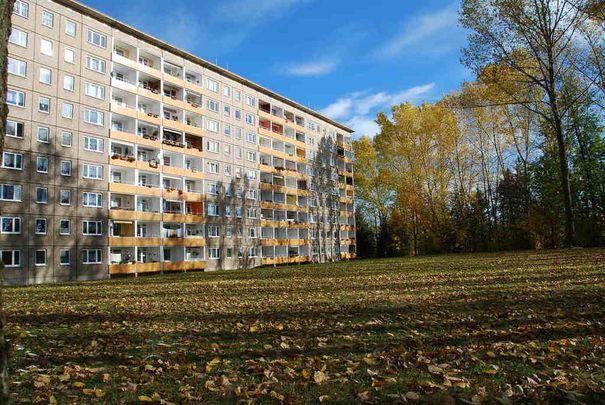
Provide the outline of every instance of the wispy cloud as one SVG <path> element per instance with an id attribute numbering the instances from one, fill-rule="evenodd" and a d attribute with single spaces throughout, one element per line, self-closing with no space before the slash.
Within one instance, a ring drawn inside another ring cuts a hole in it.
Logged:
<path id="1" fill-rule="evenodd" d="M 338 64 L 337 60 L 316 60 L 318 61 L 313 61 L 296 64 L 291 65 L 285 69 L 285 74 L 292 76 L 320 76 L 328 74 L 334 71 Z"/>
<path id="2" fill-rule="evenodd" d="M 461 29 L 458 25 L 458 4 L 454 4 L 433 13 L 421 15 L 414 17 L 403 23 L 402 27 L 399 32 L 377 48 L 373 55 L 378 59 L 387 60 L 401 55 L 408 51 L 415 50 L 420 50 L 423 52 L 441 52 L 454 49 L 458 49 Z"/>
<path id="3" fill-rule="evenodd" d="M 323 114 L 333 119 L 343 121 L 355 130 L 358 135 L 366 135 L 373 136 L 379 132 L 379 128 L 375 121 L 375 116 L 378 111 L 386 109 L 392 106 L 406 102 L 418 103 L 428 98 L 435 86 L 435 82 L 413 87 L 395 93 L 385 92 L 372 93 L 367 91 L 361 92 L 356 92 L 340 98 L 320 111 Z"/>
<path id="4" fill-rule="evenodd" d="M 203 44 L 205 56 L 211 59 L 215 56 L 224 55 L 234 51 L 245 41 L 254 30 L 266 22 L 283 16 L 292 11 L 297 7 L 316 0 L 222 0 L 204 5 L 204 13 L 199 13 L 192 9 L 188 2 L 183 0 L 171 0 L 171 6 L 167 10 L 161 2 L 150 2 L 146 0 L 129 0 L 129 7 L 123 8 L 117 17 L 140 29 L 181 48 L 191 51 Z M 159 19 L 168 23 L 158 23 Z"/>

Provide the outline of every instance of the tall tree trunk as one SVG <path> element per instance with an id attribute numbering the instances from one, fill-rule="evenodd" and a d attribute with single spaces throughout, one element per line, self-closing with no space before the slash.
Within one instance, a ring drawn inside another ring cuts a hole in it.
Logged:
<path id="1" fill-rule="evenodd" d="M 11 29 L 11 17 L 13 12 L 14 0 L 2 0 L 0 3 L 0 26 L 5 28 L 0 30 L 0 153 L 2 152 L 4 141 L 8 111 L 8 107 L 6 103 L 7 83 L 8 45 L 8 39 Z M 4 266 L 0 262 L 0 390 L 0 403 L 4 404 L 9 402 L 8 360 L 8 353 L 9 347 L 5 337 L 5 323 L 3 303 L 4 271 Z"/>

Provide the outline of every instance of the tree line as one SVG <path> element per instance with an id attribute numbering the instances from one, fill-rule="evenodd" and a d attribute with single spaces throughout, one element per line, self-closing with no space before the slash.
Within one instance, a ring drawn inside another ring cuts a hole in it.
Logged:
<path id="1" fill-rule="evenodd" d="M 381 131 L 374 139 L 365 136 L 354 142 L 357 210 L 358 256 L 378 257 L 456 252 L 471 252 L 580 246 L 597 246 L 605 244 L 605 143 L 604 139 L 605 83 L 605 1 L 497 0 L 463 0 L 460 13 L 460 23 L 470 31 L 467 45 L 462 54 L 462 63 L 474 73 L 475 79 L 436 102 L 415 106 L 409 103 L 393 106 L 389 114 L 381 113 L 376 117 Z"/>

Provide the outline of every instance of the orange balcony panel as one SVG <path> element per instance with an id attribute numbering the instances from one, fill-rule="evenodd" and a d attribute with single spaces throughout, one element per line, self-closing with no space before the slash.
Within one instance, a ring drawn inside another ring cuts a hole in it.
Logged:
<path id="1" fill-rule="evenodd" d="M 188 133 L 200 136 L 203 136 L 204 134 L 203 128 L 200 127 L 196 127 L 191 125 L 185 124 L 185 131 Z"/>
<path id="2" fill-rule="evenodd" d="M 128 194 L 132 195 L 137 194 L 137 186 L 127 184 L 119 183 L 110 183 L 109 186 L 109 191 L 112 192 L 117 193 Z"/>
<path id="3" fill-rule="evenodd" d="M 109 212 L 109 219 L 116 220 L 136 220 L 137 216 L 135 211 L 131 211 L 118 209 L 110 209 Z"/>
<path id="4" fill-rule="evenodd" d="M 202 270 L 206 268 L 206 261 L 188 261 L 184 262 L 163 262 L 163 271 L 175 271 L 196 270 Z"/>
<path id="5" fill-rule="evenodd" d="M 183 132 L 185 131 L 185 126 L 182 122 L 164 118 L 162 121 L 163 126 L 174 129 L 175 130 Z"/>
<path id="6" fill-rule="evenodd" d="M 138 110 L 136 118 L 145 122 L 157 125 L 157 126 L 161 125 L 162 120 L 159 114 L 151 113 L 146 113 Z"/>
<path id="7" fill-rule="evenodd" d="M 109 274 L 129 274 L 142 273 L 159 272 L 161 269 L 161 263 L 137 263 L 133 264 L 113 264 L 109 266 Z"/>
<path id="8" fill-rule="evenodd" d="M 136 212 L 136 219 L 140 221 L 161 221 L 162 217 L 162 213 L 148 212 Z"/>
<path id="9" fill-rule="evenodd" d="M 137 186 L 136 189 L 136 194 L 151 196 L 157 196 L 157 197 L 161 196 L 162 189 L 161 189 L 157 186 L 149 186 L 151 187 L 143 186 Z"/>
<path id="10" fill-rule="evenodd" d="M 204 200 L 204 195 L 200 193 L 194 192 L 184 192 L 183 195 L 183 199 L 188 202 L 203 202 Z"/>
<path id="11" fill-rule="evenodd" d="M 182 168 L 175 167 L 163 165 L 162 168 L 162 172 L 166 174 L 169 174 L 177 176 L 184 176 L 186 171 Z M 183 150 L 181 148 L 181 154 Z"/>
<path id="12" fill-rule="evenodd" d="M 136 237 L 109 237 L 109 246 L 113 246 L 134 247 L 134 246 L 147 247 L 159 246 L 161 239 L 159 238 L 154 238 Z"/>
<path id="13" fill-rule="evenodd" d="M 150 162 L 140 161 L 136 161 L 136 168 L 140 170 L 155 172 L 159 172 L 159 166 L 156 162 L 156 164 L 151 164 Z"/>
<path id="14" fill-rule="evenodd" d="M 143 87 L 139 86 L 137 91 L 138 95 L 155 100 L 156 101 L 161 101 L 162 98 L 158 90 L 147 89 Z"/>
<path id="15" fill-rule="evenodd" d="M 117 105 L 112 103 L 111 106 L 111 111 L 126 116 L 137 119 L 137 112 L 135 109 L 123 106 Z"/>
<path id="16" fill-rule="evenodd" d="M 171 97 L 163 95 L 162 100 L 163 101 L 165 105 L 166 104 L 183 110 L 188 109 L 189 105 L 189 104 L 181 100 L 175 99 Z"/>
<path id="17" fill-rule="evenodd" d="M 125 160 L 125 158 L 112 156 L 110 162 L 113 165 L 130 168 L 135 168 L 136 166 L 136 162 L 133 156 L 132 160 Z"/>
<path id="18" fill-rule="evenodd" d="M 142 64 L 138 64 L 138 70 L 156 77 L 158 79 L 160 79 L 162 75 L 160 70 L 153 68 L 155 67 L 147 66 Z"/>

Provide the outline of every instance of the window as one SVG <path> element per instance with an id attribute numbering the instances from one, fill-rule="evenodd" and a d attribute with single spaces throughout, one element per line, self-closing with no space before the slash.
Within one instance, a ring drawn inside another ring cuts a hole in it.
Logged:
<path id="1" fill-rule="evenodd" d="M 21 16 L 27 19 L 29 16 L 29 3 L 26 2 L 21 0 L 16 0 L 14 4 L 13 13 Z"/>
<path id="2" fill-rule="evenodd" d="M 1 217 L 1 226 L 0 233 L 5 234 L 21 234 L 21 217 Z"/>
<path id="3" fill-rule="evenodd" d="M 23 77 L 26 77 L 27 69 L 27 63 L 10 57 L 8 59 L 8 64 L 7 69 L 8 73 Z"/>
<path id="4" fill-rule="evenodd" d="M 254 107 L 255 105 L 255 98 L 251 96 L 246 95 L 245 101 L 248 106 Z"/>
<path id="5" fill-rule="evenodd" d="M 65 29 L 65 33 L 70 36 L 75 37 L 76 33 L 76 23 L 68 20 L 67 19 Z"/>
<path id="6" fill-rule="evenodd" d="M 257 143 L 257 139 L 256 134 L 252 133 L 253 132 L 248 132 L 246 138 L 247 142 L 255 144 Z"/>
<path id="7" fill-rule="evenodd" d="M 97 180 L 102 180 L 103 176 L 103 166 L 99 165 L 84 164 L 83 167 L 83 177 L 85 178 Z"/>
<path id="8" fill-rule="evenodd" d="M 75 50 L 68 48 L 67 47 L 64 51 L 64 61 L 71 64 L 75 63 Z"/>
<path id="9" fill-rule="evenodd" d="M 219 164 L 215 162 L 207 162 L 207 172 L 211 174 L 218 174 L 219 172 Z"/>
<path id="10" fill-rule="evenodd" d="M 257 219 L 258 217 L 258 209 L 256 208 L 248 208 L 248 218 L 253 219 Z"/>
<path id="11" fill-rule="evenodd" d="M 50 41 L 45 39 L 41 39 L 40 46 L 40 52 L 44 55 L 48 56 L 52 56 L 53 54 L 53 43 Z"/>
<path id="12" fill-rule="evenodd" d="M 100 193 L 83 192 L 82 197 L 82 205 L 85 207 L 89 207 L 102 208 L 103 205 L 102 200 L 103 195 Z"/>
<path id="13" fill-rule="evenodd" d="M 45 218 L 36 218 L 34 228 L 35 234 L 46 234 L 47 232 L 47 219 Z"/>
<path id="14" fill-rule="evenodd" d="M 67 147 L 72 147 L 73 141 L 73 133 L 68 131 L 63 131 L 61 135 L 61 145 Z"/>
<path id="15" fill-rule="evenodd" d="M 218 82 L 215 81 L 211 79 L 207 79 L 207 88 L 211 91 L 216 93 L 217 91 L 218 93 Z"/>
<path id="16" fill-rule="evenodd" d="M 94 84 L 86 81 L 85 86 L 85 94 L 91 97 L 93 97 L 99 99 L 105 99 L 105 87 L 101 85 Z"/>
<path id="17" fill-rule="evenodd" d="M 255 116 L 251 114 L 246 114 L 246 118 L 245 120 L 247 124 L 251 125 L 255 125 Z"/>
<path id="18" fill-rule="evenodd" d="M 0 250 L 1 259 L 5 267 L 21 267 L 21 251 L 17 250 Z"/>
<path id="19" fill-rule="evenodd" d="M 24 107 L 25 105 L 25 92 L 9 89 L 7 91 L 7 98 L 6 102 L 8 105 L 12 105 L 20 107 Z"/>
<path id="20" fill-rule="evenodd" d="M 248 161 L 255 162 L 256 160 L 256 152 L 251 151 L 247 151 L 246 153 L 246 157 Z"/>
<path id="21" fill-rule="evenodd" d="M 242 157 L 242 148 L 240 147 L 235 147 L 235 154 L 236 158 L 241 159 Z"/>
<path id="22" fill-rule="evenodd" d="M 219 153 L 219 143 L 215 141 L 207 140 L 206 143 L 206 150 L 213 153 Z"/>
<path id="23" fill-rule="evenodd" d="M 44 187 L 37 187 L 36 190 L 36 203 L 41 204 L 47 204 L 48 200 L 48 188 Z"/>
<path id="24" fill-rule="evenodd" d="M 99 73 L 105 73 L 106 69 L 106 63 L 105 61 L 91 56 L 87 56 L 86 59 L 86 67 L 91 70 L 95 71 Z"/>
<path id="25" fill-rule="evenodd" d="M 232 167 L 233 166 L 225 164 L 227 165 L 224 165 L 224 175 L 229 177 L 230 176 L 231 176 L 232 171 Z"/>
<path id="26" fill-rule="evenodd" d="M 223 95 L 226 97 L 230 97 L 231 91 L 230 87 L 226 86 L 224 86 L 223 89 Z"/>
<path id="27" fill-rule="evenodd" d="M 233 248 L 227 248 L 226 257 L 230 259 L 231 258 L 233 257 Z"/>
<path id="28" fill-rule="evenodd" d="M 207 207 L 207 215 L 210 216 L 219 216 L 219 208 L 218 204 L 209 203 Z"/>
<path id="29" fill-rule="evenodd" d="M 85 109 L 84 112 L 84 122 L 89 123 L 93 125 L 102 126 L 104 125 L 104 113 L 100 111 L 95 110 L 91 110 Z"/>
<path id="30" fill-rule="evenodd" d="M 49 166 L 49 162 L 48 157 L 39 156 L 38 158 L 37 156 L 37 162 L 36 167 L 37 172 L 42 173 L 48 173 Z"/>
<path id="31" fill-rule="evenodd" d="M 37 141 L 41 143 L 47 143 L 47 145 L 50 141 L 50 131 L 48 127 L 38 127 L 37 134 Z"/>
<path id="32" fill-rule="evenodd" d="M 217 121 L 211 120 L 207 119 L 209 120 L 206 120 L 206 124 L 207 130 L 211 131 L 212 132 L 218 132 L 219 128 L 219 125 Z"/>
<path id="33" fill-rule="evenodd" d="M 75 78 L 72 76 L 68 75 L 64 75 L 63 88 L 68 91 L 73 92 L 75 88 Z"/>
<path id="34" fill-rule="evenodd" d="M 249 170 L 248 172 L 247 170 L 246 176 L 248 179 L 255 180 L 257 177 L 257 172 L 254 170 Z"/>
<path id="35" fill-rule="evenodd" d="M 18 202 L 22 202 L 22 186 L 18 185 L 0 184 L 0 200 Z"/>
<path id="36" fill-rule="evenodd" d="M 230 117 L 231 113 L 231 109 L 230 106 L 226 105 L 224 105 L 224 114 L 226 117 Z"/>
<path id="37" fill-rule="evenodd" d="M 209 248 L 209 259 L 219 259 L 220 257 L 220 248 Z"/>
<path id="38" fill-rule="evenodd" d="M 225 144 L 223 148 L 224 154 L 226 156 L 230 156 L 231 154 L 231 148 L 229 144 Z"/>
<path id="39" fill-rule="evenodd" d="M 60 205 L 71 205 L 71 190 L 60 190 L 60 197 L 59 201 Z"/>
<path id="40" fill-rule="evenodd" d="M 27 32 L 22 31 L 13 27 L 11 30 L 11 33 L 9 37 L 9 42 L 22 47 L 27 47 L 28 45 L 28 36 Z"/>
<path id="41" fill-rule="evenodd" d="M 226 205 L 224 209 L 225 213 L 225 217 L 230 218 L 232 214 L 231 206 L 230 205 Z M 230 236 L 229 232 L 229 228 L 227 228 L 226 236 Z"/>
<path id="42" fill-rule="evenodd" d="M 84 149 L 88 151 L 99 152 L 103 153 L 104 149 L 104 143 L 103 139 L 93 137 L 85 136 L 84 139 Z"/>
<path id="43" fill-rule="evenodd" d="M 35 251 L 35 266 L 44 266 L 46 265 L 46 261 L 47 255 L 46 249 L 39 249 Z"/>
<path id="44" fill-rule="evenodd" d="M 68 160 L 62 160 L 60 163 L 60 175 L 63 176 L 71 176 L 72 174 L 72 161 Z"/>
<path id="45" fill-rule="evenodd" d="M 50 69 L 45 68 L 41 67 L 40 69 L 39 76 L 39 81 L 44 84 L 50 85 L 52 81 L 52 73 Z"/>
<path id="46" fill-rule="evenodd" d="M 208 183 L 208 185 L 207 189 L 209 194 L 211 194 L 215 195 L 219 194 L 219 184 L 217 183 Z M 217 211 L 218 213 L 218 210 Z"/>
<path id="47" fill-rule="evenodd" d="M 82 262 L 84 264 L 101 264 L 102 262 L 102 253 L 101 249 L 84 249 L 82 252 L 82 257 L 83 255 Z"/>
<path id="48" fill-rule="evenodd" d="M 19 138 L 23 139 L 24 129 L 24 123 L 22 122 L 18 122 L 10 120 L 7 120 L 6 129 L 6 136 L 10 137 Z"/>
<path id="49" fill-rule="evenodd" d="M 70 103 L 64 102 L 62 104 L 62 117 L 68 119 L 73 119 L 73 115 L 74 105 Z"/>
<path id="50" fill-rule="evenodd" d="M 214 225 L 208 225 L 207 229 L 207 233 L 208 237 L 219 237 L 219 227 Z"/>
<path id="51" fill-rule="evenodd" d="M 90 43 L 94 45 L 102 48 L 106 48 L 107 44 L 107 37 L 104 35 L 94 31 L 90 30 L 88 30 L 87 37 L 87 41 Z"/>
<path id="52" fill-rule="evenodd" d="M 250 230 L 249 231 L 248 236 L 251 238 L 257 238 L 257 228 L 252 227 L 248 229 Z"/>
<path id="53" fill-rule="evenodd" d="M 257 248 L 255 247 L 249 247 L 249 254 L 248 256 L 252 258 L 253 257 L 257 257 Z"/>
<path id="54" fill-rule="evenodd" d="M 22 170 L 23 166 L 23 155 L 18 153 L 8 152 L 3 152 L 2 157 L 2 168 L 12 169 L 17 170 Z"/>
<path id="55" fill-rule="evenodd" d="M 234 99 L 237 101 L 241 101 L 241 92 L 239 90 L 235 90 L 234 93 Z"/>
<path id="56" fill-rule="evenodd" d="M 101 236 L 102 234 L 102 222 L 100 221 L 84 220 L 82 223 L 83 227 L 82 232 L 83 235 L 88 236 Z"/>
<path id="57" fill-rule="evenodd" d="M 54 14 L 46 10 L 43 10 L 42 15 L 42 25 L 47 26 L 45 27 L 53 28 L 54 24 Z"/>
<path id="58" fill-rule="evenodd" d="M 242 129 L 240 128 L 236 128 L 235 131 L 235 139 L 237 140 L 241 140 L 242 138 Z"/>
<path id="59" fill-rule="evenodd" d="M 39 106 L 38 108 L 40 112 L 48 114 L 49 112 L 50 114 L 50 98 L 41 96 L 39 98 Z"/>
<path id="60" fill-rule="evenodd" d="M 210 99 L 208 99 L 207 102 L 207 107 L 210 111 L 217 112 L 218 112 L 219 106 L 218 102 L 214 100 Z"/>
<path id="61" fill-rule="evenodd" d="M 59 264 L 63 266 L 70 265 L 70 250 L 68 249 L 61 249 L 59 255 Z"/>
<path id="62" fill-rule="evenodd" d="M 238 218 L 242 218 L 242 213 L 243 209 L 240 205 L 240 207 L 236 207 L 236 217 Z M 239 230 L 238 233 L 238 235 L 241 235 L 241 230 Z"/>
<path id="63" fill-rule="evenodd" d="M 68 219 L 61 219 L 59 225 L 59 231 L 60 235 L 70 235 L 71 231 L 71 221 Z"/>

